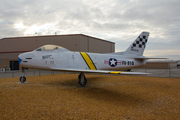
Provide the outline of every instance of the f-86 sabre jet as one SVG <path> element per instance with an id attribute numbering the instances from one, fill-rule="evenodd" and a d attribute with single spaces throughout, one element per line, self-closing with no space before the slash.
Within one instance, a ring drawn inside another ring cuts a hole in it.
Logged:
<path id="1" fill-rule="evenodd" d="M 20 82 L 23 83 L 27 80 L 26 79 L 24 75 L 25 68 L 33 69 L 37 69 L 55 71 L 76 72 L 78 72 L 81 74 L 78 77 L 78 82 L 81 86 L 85 86 L 87 82 L 85 75 L 85 73 L 94 73 L 111 74 L 130 75 L 136 74 L 140 75 L 147 74 L 147 73 L 119 71 L 119 70 L 123 70 L 135 68 L 140 67 L 146 64 L 146 61 L 152 58 L 145 58 L 143 55 L 144 49 L 145 49 L 149 34 L 148 32 L 142 32 L 135 40 L 126 50 L 127 51 L 122 52 L 103 54 L 94 53 L 80 52 L 74 52 L 62 47 L 55 45 L 45 45 L 31 52 L 27 52 L 19 55 L 18 57 L 19 59 L 19 63 L 22 68 L 22 75 L 20 78 Z"/>

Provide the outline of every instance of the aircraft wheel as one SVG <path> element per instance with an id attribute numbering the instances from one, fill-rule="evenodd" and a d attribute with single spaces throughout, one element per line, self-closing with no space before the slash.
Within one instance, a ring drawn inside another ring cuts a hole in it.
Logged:
<path id="1" fill-rule="evenodd" d="M 85 77 L 83 83 L 79 78 L 78 82 L 81 86 L 85 86 L 87 82 L 86 78 Z"/>
<path id="2" fill-rule="evenodd" d="M 85 86 L 87 82 L 86 77 L 84 75 L 84 80 L 81 80 L 81 75 L 82 75 L 81 73 L 78 77 L 78 82 L 81 86 Z"/>
<path id="3" fill-rule="evenodd" d="M 22 76 L 20 78 L 20 82 L 23 83 L 26 81 L 26 77 Z"/>
<path id="4" fill-rule="evenodd" d="M 78 78 L 78 82 L 80 80 L 81 76 L 81 74 L 79 74 Z"/>

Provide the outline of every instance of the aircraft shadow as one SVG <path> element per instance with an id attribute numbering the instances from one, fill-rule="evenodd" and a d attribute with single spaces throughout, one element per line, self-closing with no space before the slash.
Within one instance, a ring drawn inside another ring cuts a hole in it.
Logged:
<path id="1" fill-rule="evenodd" d="M 67 81 L 60 81 L 46 82 L 45 85 L 50 85 L 62 87 L 73 88 L 89 88 L 90 87 L 92 82 L 100 80 L 101 79 L 97 79 L 101 77 L 90 77 L 92 78 L 88 78 L 88 80 L 86 86 L 83 87 L 78 84 L 78 79 L 71 79 Z"/>
<path id="2" fill-rule="evenodd" d="M 71 79 L 67 81 L 59 81 L 46 83 L 46 85 L 59 86 L 59 88 L 67 88 L 67 90 L 70 89 L 82 89 L 78 91 L 78 94 L 84 96 L 82 97 L 87 97 L 92 99 L 96 99 L 100 101 L 111 102 L 116 102 L 120 103 L 124 105 L 126 104 L 127 105 L 135 104 L 137 105 L 142 104 L 146 104 L 150 102 L 144 99 L 143 100 L 140 94 L 139 96 L 136 94 L 132 94 L 124 92 L 124 90 L 121 91 L 121 87 L 120 86 L 118 91 L 106 88 L 105 86 L 101 87 L 103 86 L 100 87 L 96 84 L 97 82 L 103 80 L 99 77 L 90 77 L 92 78 L 88 78 L 88 82 L 86 86 L 87 87 L 82 87 L 77 83 L 77 79 Z M 85 90 L 82 90 L 83 89 Z"/>

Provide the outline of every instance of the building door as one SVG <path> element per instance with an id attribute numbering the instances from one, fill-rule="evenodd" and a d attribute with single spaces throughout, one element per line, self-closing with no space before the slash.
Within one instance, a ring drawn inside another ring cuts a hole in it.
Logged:
<path id="1" fill-rule="evenodd" d="M 10 69 L 13 70 L 19 70 L 19 62 L 17 61 L 10 61 Z"/>

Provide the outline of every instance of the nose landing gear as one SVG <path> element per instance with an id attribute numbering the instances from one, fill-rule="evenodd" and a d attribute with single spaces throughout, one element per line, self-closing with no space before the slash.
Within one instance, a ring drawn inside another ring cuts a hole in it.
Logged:
<path id="1" fill-rule="evenodd" d="M 20 80 L 21 83 L 24 83 L 26 81 L 26 77 L 24 77 L 25 68 L 22 68 L 22 75 L 19 80 Z"/>

